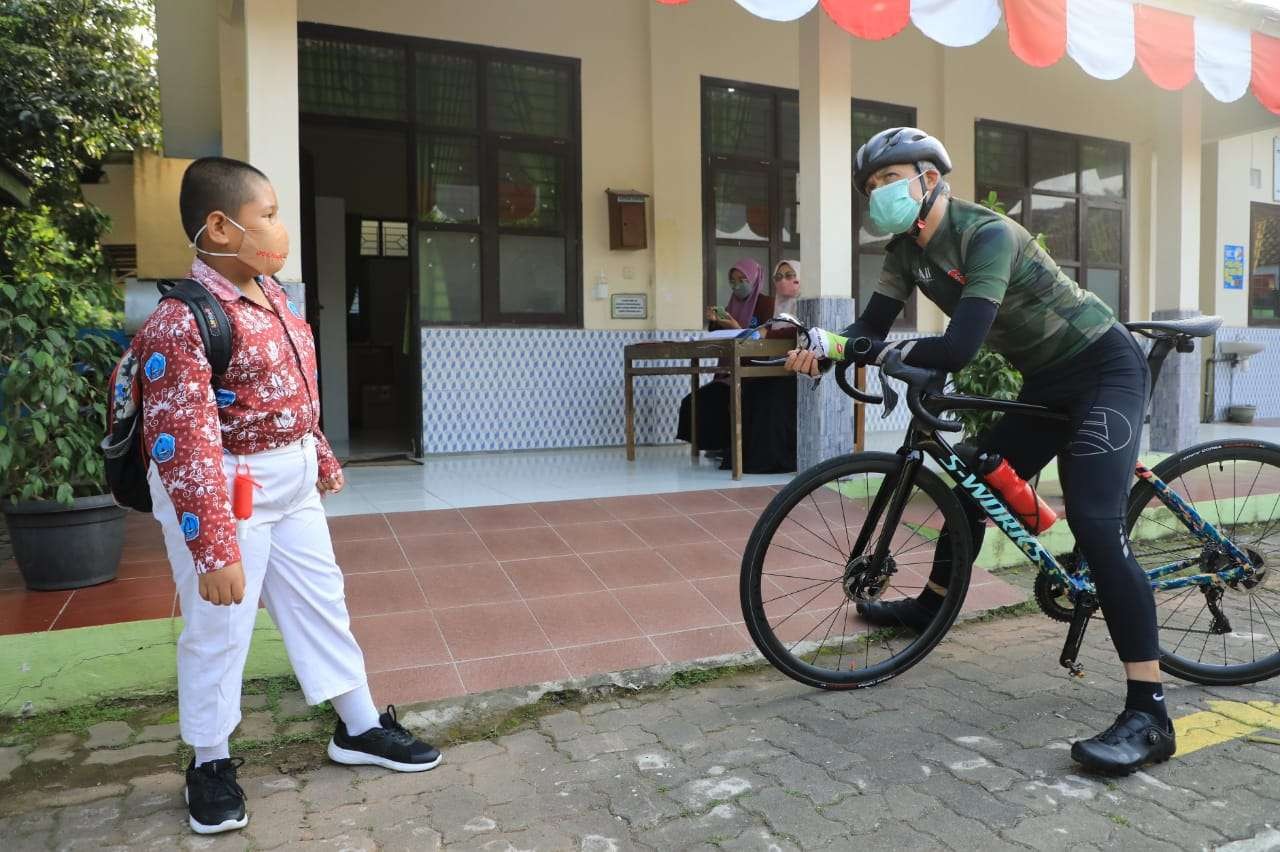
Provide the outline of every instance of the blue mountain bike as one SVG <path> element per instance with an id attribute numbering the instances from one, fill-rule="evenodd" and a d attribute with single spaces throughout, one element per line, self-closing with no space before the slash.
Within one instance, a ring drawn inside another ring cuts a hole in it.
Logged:
<path id="1" fill-rule="evenodd" d="M 938 644 L 962 611 L 969 589 L 974 545 L 963 501 L 976 505 L 1038 570 L 1034 596 L 1047 616 L 1070 624 L 1060 663 L 1075 675 L 1083 672 L 1077 656 L 1088 624 L 1100 606 L 1088 567 L 1077 551 L 1057 558 L 1018 519 L 942 435 L 962 428 L 940 415 L 959 410 L 1014 412 L 1060 422 L 1066 415 L 1038 406 L 947 393 L 943 373 L 908 366 L 892 351 L 881 368 L 881 395 L 850 385 L 845 361 L 833 370 L 839 387 L 855 400 L 892 410 L 899 398 L 889 380 L 901 382 L 912 417 L 903 446 L 895 453 L 865 452 L 835 457 L 808 469 L 779 491 L 757 522 L 743 556 L 740 590 L 745 623 L 757 647 L 776 668 L 799 682 L 826 689 L 864 688 L 898 675 L 920 661 Z M 1280 446 L 1256 440 L 1228 439 L 1200 444 L 1170 456 L 1151 468 L 1137 464 L 1125 522 L 1131 546 L 1156 596 L 1162 670 L 1172 675 L 1206 685 L 1248 684 L 1280 673 L 1280 592 L 1273 568 L 1280 545 Z M 935 618 L 922 631 L 873 627 L 856 615 L 857 602 L 919 596 L 935 564 L 950 564 L 950 582 Z M 1194 352 L 1194 339 L 1211 335 L 1222 322 L 1218 317 L 1126 324 L 1131 332 L 1153 339 L 1148 358 L 1153 384 L 1170 352 Z"/>

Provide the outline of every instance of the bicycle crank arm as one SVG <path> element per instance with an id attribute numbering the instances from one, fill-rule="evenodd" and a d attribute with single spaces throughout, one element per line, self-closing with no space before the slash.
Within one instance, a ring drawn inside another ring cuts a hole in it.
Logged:
<path id="1" fill-rule="evenodd" d="M 1091 595 L 1081 595 L 1077 601 L 1072 616 L 1070 625 L 1059 662 L 1072 676 L 1083 677 L 1085 668 L 1078 662 L 1078 657 L 1088 623 L 1097 608 L 1097 604 Z"/>

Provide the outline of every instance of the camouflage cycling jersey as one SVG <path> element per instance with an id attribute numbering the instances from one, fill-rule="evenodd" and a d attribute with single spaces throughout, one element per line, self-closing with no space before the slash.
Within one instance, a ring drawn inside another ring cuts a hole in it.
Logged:
<path id="1" fill-rule="evenodd" d="M 895 238 L 891 243 L 876 291 L 905 303 L 916 286 L 950 317 L 962 297 L 985 298 L 1000 306 L 985 344 L 1006 357 L 1025 376 L 1062 363 L 1081 352 L 1116 323 L 1116 316 L 1106 304 L 1074 283 L 1021 225 L 995 212 L 966 201 L 951 199 L 940 226 L 924 249 L 910 238 Z"/>

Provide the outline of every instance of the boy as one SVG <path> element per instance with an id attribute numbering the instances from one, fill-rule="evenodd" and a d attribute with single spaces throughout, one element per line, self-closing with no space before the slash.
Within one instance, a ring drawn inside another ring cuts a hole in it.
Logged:
<path id="1" fill-rule="evenodd" d="M 229 737 L 240 721 L 241 681 L 260 597 L 279 629 L 307 702 L 314 705 L 329 699 L 340 718 L 327 752 L 336 763 L 377 765 L 400 771 L 424 771 L 438 765 L 442 755 L 398 724 L 393 706 L 380 716 L 372 702 L 359 647 L 350 631 L 340 568 L 336 565 L 320 496 L 343 489 L 342 470 L 318 427 L 319 409 L 314 339 L 298 308 L 271 277 L 285 265 L 290 237 L 278 217 L 276 193 L 266 175 L 246 163 L 223 158 L 202 158 L 186 169 L 180 191 L 181 222 L 196 252 L 190 275 L 219 300 L 231 321 L 232 355 L 224 376 L 213 376 L 192 311 L 182 302 L 164 299 L 132 343 L 142 365 L 144 445 L 150 455 L 149 482 L 186 623 L 178 642 L 179 715 L 182 738 L 196 750 L 185 777 L 190 827 L 204 835 L 243 828 L 249 821 L 235 771 L 243 762 L 229 758 Z M 236 523 L 229 495 L 238 470 L 253 479 L 252 515 Z"/>

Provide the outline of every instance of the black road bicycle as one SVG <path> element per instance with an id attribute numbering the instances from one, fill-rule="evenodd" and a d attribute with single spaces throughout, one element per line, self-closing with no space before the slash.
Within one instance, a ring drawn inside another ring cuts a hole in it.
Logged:
<path id="1" fill-rule="evenodd" d="M 885 405 L 886 415 L 899 401 L 890 380 L 902 383 L 912 419 L 898 453 L 864 452 L 834 457 L 800 473 L 774 497 L 756 524 L 743 556 L 740 590 L 745 624 L 761 653 L 786 676 L 817 688 L 846 689 L 870 686 L 904 672 L 931 652 L 960 615 L 969 587 L 974 544 L 962 500 L 976 505 L 1038 569 L 1034 596 L 1047 616 L 1070 624 L 1060 663 L 1075 675 L 1083 672 L 1077 658 L 1087 625 L 1099 606 L 1088 565 L 1077 551 L 1061 559 L 1052 554 L 942 436 L 962 427 L 940 415 L 961 409 L 1012 412 L 1061 422 L 1066 415 L 1040 406 L 947 393 L 944 373 L 904 365 L 898 352 L 891 352 L 880 368 L 882 396 L 850 385 L 847 360 L 833 368 L 839 388 L 860 403 Z M 1234 438 L 1202 443 L 1169 456 L 1150 468 L 1138 463 L 1125 517 L 1130 545 L 1156 596 L 1162 670 L 1200 684 L 1229 685 L 1252 683 L 1280 673 L 1280 592 L 1270 566 L 1280 549 L 1280 445 Z M 870 627 L 856 612 L 857 602 L 918 596 L 935 562 L 950 562 L 950 582 L 935 618 L 921 631 Z M 1128 323 L 1128 330 L 1154 340 L 1148 356 L 1153 388 L 1164 360 L 1173 351 L 1194 352 L 1194 339 L 1211 335 L 1223 321 L 1216 316 L 1166 322 Z M 777 319 L 799 327 L 806 342 L 808 329 L 790 316 Z"/>

